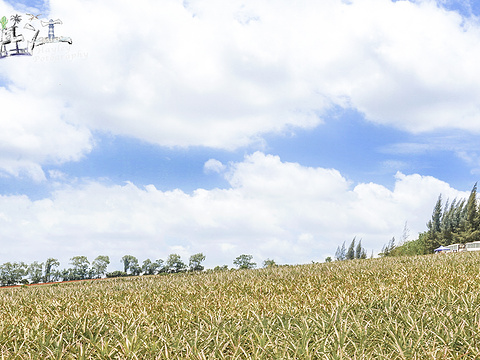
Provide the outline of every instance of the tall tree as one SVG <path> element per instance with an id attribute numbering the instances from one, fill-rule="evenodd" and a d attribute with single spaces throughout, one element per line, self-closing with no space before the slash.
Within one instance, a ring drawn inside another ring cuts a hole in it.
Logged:
<path id="1" fill-rule="evenodd" d="M 133 258 L 130 264 L 130 271 L 131 275 L 137 276 L 141 274 L 142 273 L 142 269 L 139 263 L 137 258 Z"/>
<path id="2" fill-rule="evenodd" d="M 256 263 L 254 262 L 252 262 L 253 256 L 251 255 L 241 254 L 243 255 L 238 256 L 232 263 L 240 269 L 252 269 L 256 267 Z"/>
<path id="3" fill-rule="evenodd" d="M 480 240 L 479 221 L 480 223 L 477 199 L 477 183 L 475 183 L 466 204 L 465 209 L 463 220 L 460 225 L 460 230 L 457 238 L 461 238 L 463 243 L 469 242 L 476 241 Z"/>
<path id="4" fill-rule="evenodd" d="M 45 265 L 44 272 L 45 270 L 44 282 L 46 282 L 46 283 L 51 281 L 52 274 L 53 274 L 55 270 L 54 269 L 60 265 L 59 261 L 57 259 L 53 258 L 48 258 L 45 263 Z"/>
<path id="5" fill-rule="evenodd" d="M 70 270 L 72 270 L 73 279 L 78 280 L 82 280 L 88 278 L 89 272 L 88 273 L 90 263 L 88 260 L 86 256 L 75 256 L 70 259 L 70 264 L 74 267 Z"/>
<path id="6" fill-rule="evenodd" d="M 163 273 L 167 272 L 167 270 L 163 260 L 162 259 L 158 259 L 155 261 L 156 265 L 156 273 Z"/>
<path id="7" fill-rule="evenodd" d="M 162 267 L 163 261 L 164 260 L 160 260 L 161 262 L 160 264 L 158 260 L 153 262 L 149 259 L 147 259 L 143 261 L 142 270 L 143 274 L 146 275 L 152 275 L 156 274 L 158 270 Z"/>
<path id="8" fill-rule="evenodd" d="M 345 243 L 344 241 L 341 247 L 337 247 L 337 250 L 335 254 L 335 260 L 340 261 L 342 261 L 346 259 L 346 252 Z"/>
<path id="9" fill-rule="evenodd" d="M 361 245 L 362 240 L 360 239 L 357 244 L 355 251 L 355 259 L 361 259 L 362 257 L 362 255 L 364 252 L 366 256 L 366 254 L 363 248 L 362 247 L 362 243 Z"/>
<path id="10" fill-rule="evenodd" d="M 205 260 L 205 255 L 202 253 L 198 253 L 191 256 L 190 255 L 189 264 L 189 270 L 192 271 L 202 271 L 204 268 L 205 267 L 200 264 Z"/>
<path id="11" fill-rule="evenodd" d="M 432 215 L 432 219 L 428 221 L 427 225 L 428 231 L 428 235 L 425 239 L 426 243 L 425 244 L 425 248 L 428 253 L 432 253 L 434 249 L 440 245 L 441 241 L 441 231 L 442 209 L 442 195 L 440 194 L 435 205 Z"/>
<path id="12" fill-rule="evenodd" d="M 379 254 L 382 256 L 391 256 L 393 251 L 396 247 L 395 241 L 395 237 L 391 237 L 393 238 L 385 245 L 384 246 L 381 253 Z"/>
<path id="13" fill-rule="evenodd" d="M 31 283 L 37 284 L 43 280 L 43 263 L 40 263 L 36 261 L 35 261 L 29 265 L 27 269 L 28 276 L 30 277 Z"/>
<path id="14" fill-rule="evenodd" d="M 121 260 L 124 266 L 124 272 L 127 273 L 131 270 L 137 266 L 138 266 L 138 259 L 135 257 L 131 255 L 124 255 Z"/>
<path id="15" fill-rule="evenodd" d="M 478 228 L 478 224 L 476 223 L 477 219 L 477 183 L 475 183 L 472 189 L 467 202 L 466 209 L 466 216 L 465 220 L 466 224 L 466 227 L 472 230 L 472 231 L 477 229 Z"/>
<path id="16" fill-rule="evenodd" d="M 356 237 L 354 237 L 347 251 L 346 255 L 346 259 L 349 260 L 353 260 L 355 257 L 355 247 Z"/>
<path id="17" fill-rule="evenodd" d="M 101 255 L 94 259 L 92 263 L 92 272 L 94 277 L 97 278 L 101 278 L 104 274 L 105 276 L 106 272 L 107 268 L 110 263 L 110 261 L 109 256 Z"/>
<path id="18" fill-rule="evenodd" d="M 0 265 L 0 281 L 2 286 L 5 286 L 18 284 L 22 281 L 24 276 L 26 275 L 26 271 L 27 267 L 25 263 L 21 262 L 17 263 L 17 262 L 12 263 L 8 262 Z"/>
<path id="19" fill-rule="evenodd" d="M 264 259 L 263 266 L 265 268 L 272 267 L 276 267 L 277 265 L 273 259 L 266 259 L 265 261 Z"/>
<path id="20" fill-rule="evenodd" d="M 167 270 L 167 272 L 173 273 L 177 273 L 185 270 L 186 266 L 184 262 L 181 259 L 180 255 L 176 254 L 170 254 L 167 259 L 166 261 L 166 265 L 165 266 Z"/>

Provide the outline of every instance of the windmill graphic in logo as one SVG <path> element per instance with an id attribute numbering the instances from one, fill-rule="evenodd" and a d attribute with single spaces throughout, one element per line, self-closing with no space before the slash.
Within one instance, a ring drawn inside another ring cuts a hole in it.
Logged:
<path id="1" fill-rule="evenodd" d="M 65 42 L 71 45 L 73 40 L 69 37 L 60 36 L 56 38 L 55 33 L 55 25 L 61 25 L 62 23 L 61 19 L 45 21 L 41 20 L 41 25 L 44 27 L 48 26 L 48 36 L 42 37 L 38 37 L 40 30 L 38 30 L 33 26 L 31 22 L 36 19 L 37 21 L 39 15 L 28 14 L 30 23 L 25 24 L 24 29 L 30 30 L 34 32 L 30 40 L 25 41 L 24 36 L 18 32 L 19 24 L 22 20 L 20 15 L 16 14 L 9 19 L 13 22 L 13 26 L 7 27 L 8 19 L 4 16 L 0 19 L 1 29 L 0 52 L 0 59 L 12 56 L 23 55 L 31 56 L 35 47 L 46 44 Z"/>

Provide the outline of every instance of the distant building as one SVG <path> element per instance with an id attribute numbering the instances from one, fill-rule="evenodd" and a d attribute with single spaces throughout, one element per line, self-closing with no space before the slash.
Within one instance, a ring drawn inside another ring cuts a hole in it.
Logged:
<path id="1" fill-rule="evenodd" d="M 480 251 L 480 241 L 476 241 L 474 242 L 466 243 L 465 246 L 467 251 Z"/>
<path id="2" fill-rule="evenodd" d="M 445 251 L 448 252 L 455 252 L 474 251 L 480 251 L 480 241 L 476 241 L 467 243 L 463 244 L 459 244 L 461 243 L 448 245 L 445 247 L 450 249 L 450 251 Z"/>
<path id="3" fill-rule="evenodd" d="M 462 244 L 458 243 L 459 244 L 452 244 L 445 247 L 450 248 L 450 252 L 458 252 L 467 251 L 465 245 L 466 244 Z"/>

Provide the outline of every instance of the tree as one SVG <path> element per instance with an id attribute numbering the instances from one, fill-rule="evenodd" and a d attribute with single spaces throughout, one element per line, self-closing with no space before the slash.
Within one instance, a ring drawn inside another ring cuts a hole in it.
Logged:
<path id="1" fill-rule="evenodd" d="M 335 255 L 335 259 L 338 261 L 342 261 L 346 259 L 346 254 L 345 241 L 342 245 L 342 247 L 337 247 L 337 250 Z"/>
<path id="2" fill-rule="evenodd" d="M 106 277 L 108 278 L 121 277 L 125 277 L 129 275 L 127 273 L 123 271 L 117 271 L 119 270 L 111 272 L 110 273 L 106 273 Z"/>
<path id="3" fill-rule="evenodd" d="M 477 201 L 476 197 L 477 193 L 477 183 L 475 183 L 473 188 L 472 189 L 466 205 L 466 216 L 465 220 L 466 224 L 466 227 L 472 230 L 473 231 L 477 229 L 478 228 L 477 219 Z"/>
<path id="4" fill-rule="evenodd" d="M 243 255 L 238 256 L 232 263 L 240 269 L 252 269 L 256 267 L 256 263 L 252 262 L 253 256 L 251 255 L 241 254 Z"/>
<path id="5" fill-rule="evenodd" d="M 367 255 L 365 249 L 362 247 L 361 240 L 362 242 L 361 238 L 357 245 L 355 251 L 355 259 L 366 259 L 367 257 Z"/>
<path id="6" fill-rule="evenodd" d="M 147 260 L 144 260 L 141 268 L 144 275 L 153 275 L 154 271 L 153 267 L 152 269 L 152 264 L 153 264 L 151 260 L 149 259 L 145 259 Z"/>
<path id="7" fill-rule="evenodd" d="M 350 245 L 346 254 L 346 259 L 349 260 L 353 260 L 355 257 L 355 245 L 356 237 L 354 237 Z"/>
<path id="8" fill-rule="evenodd" d="M 137 276 L 141 274 L 142 273 L 142 269 L 138 262 L 138 261 L 136 258 L 132 260 L 130 264 L 130 271 L 131 275 Z"/>
<path id="9" fill-rule="evenodd" d="M 107 268 L 110 263 L 109 256 L 99 255 L 92 263 L 92 268 L 93 276 L 96 278 L 101 278 L 104 274 L 105 276 L 106 272 Z"/>
<path id="10" fill-rule="evenodd" d="M 124 255 L 121 260 L 122 263 L 123 261 L 124 268 L 124 272 L 127 273 L 128 273 L 129 269 L 131 272 L 132 268 L 133 267 L 136 271 L 136 267 L 139 267 L 137 258 L 131 255 Z"/>
<path id="11" fill-rule="evenodd" d="M 160 260 L 161 263 L 159 263 L 159 260 L 153 262 L 149 259 L 147 259 L 143 261 L 142 270 L 143 274 L 146 275 L 153 275 L 157 273 L 158 269 L 162 266 L 163 262 L 163 260 Z"/>
<path id="12" fill-rule="evenodd" d="M 40 282 L 44 279 L 43 274 L 43 263 L 39 263 L 35 261 L 29 265 L 27 269 L 27 273 L 30 278 L 31 282 L 32 283 L 36 284 Z"/>
<path id="13" fill-rule="evenodd" d="M 50 280 L 51 282 L 55 282 L 60 281 L 61 277 L 61 271 L 58 269 L 57 269 L 51 273 L 51 277 Z"/>
<path id="14" fill-rule="evenodd" d="M 71 274 L 72 279 L 70 280 L 80 280 L 88 278 L 89 273 L 88 272 L 90 263 L 87 258 L 86 256 L 75 256 L 70 259 L 70 264 L 73 266 Z"/>
<path id="15" fill-rule="evenodd" d="M 45 263 L 45 267 L 44 272 L 45 270 L 44 282 L 47 283 L 51 281 L 52 274 L 54 273 L 54 268 L 58 267 L 60 264 L 58 260 L 53 258 L 48 258 Z"/>
<path id="16" fill-rule="evenodd" d="M 478 209 L 478 205 L 476 196 L 477 194 L 477 184 L 476 182 L 466 203 L 464 211 L 457 236 L 456 237 L 463 243 L 471 242 L 480 240 L 480 213 Z"/>
<path id="17" fill-rule="evenodd" d="M 442 198 L 441 194 L 440 194 L 434 208 L 432 215 L 432 219 L 428 221 L 427 225 L 428 231 L 428 237 L 424 240 L 426 240 L 425 245 L 427 253 L 432 253 L 434 249 L 440 245 L 441 233 L 442 206 Z"/>
<path id="18" fill-rule="evenodd" d="M 166 266 L 166 271 L 170 273 L 177 273 L 185 270 L 186 266 L 182 260 L 181 259 L 180 255 L 176 254 L 171 254 L 167 257 L 165 268 Z"/>
<path id="19" fill-rule="evenodd" d="M 58 278 L 62 281 L 80 280 L 79 276 L 78 276 L 72 268 L 67 268 L 69 269 L 65 269 L 58 271 Z"/>
<path id="20" fill-rule="evenodd" d="M 22 281 L 23 277 L 26 275 L 26 271 L 27 267 L 25 263 L 21 262 L 17 263 L 17 262 L 12 263 L 8 262 L 0 265 L 0 281 L 2 286 L 6 286 L 18 284 Z"/>
<path id="21" fill-rule="evenodd" d="M 395 248 L 396 247 L 395 242 L 395 237 L 391 237 L 393 238 L 385 245 L 384 246 L 381 253 L 378 255 L 383 256 L 391 256 L 393 251 Z"/>
<path id="22" fill-rule="evenodd" d="M 276 267 L 277 265 L 274 260 L 270 259 L 266 259 L 265 261 L 264 259 L 263 266 L 265 268 L 272 267 Z"/>
<path id="23" fill-rule="evenodd" d="M 190 255 L 189 264 L 189 270 L 192 271 L 200 271 L 204 270 L 204 266 L 201 265 L 201 264 L 205 259 L 206 257 L 202 254 L 204 253 L 198 253 L 191 256 Z"/>
<path id="24" fill-rule="evenodd" d="M 420 233 L 418 239 L 405 242 L 404 244 L 396 247 L 390 252 L 388 256 L 404 256 L 421 255 L 425 254 L 425 238 L 427 237 L 427 233 Z M 383 256 L 383 253 L 379 254 Z"/>
<path id="25" fill-rule="evenodd" d="M 332 258 L 329 256 L 325 258 L 325 262 L 328 263 L 332 262 Z"/>
<path id="26" fill-rule="evenodd" d="M 223 265 L 221 266 L 215 266 L 213 270 L 214 271 L 224 271 L 228 270 L 228 265 Z"/>
<path id="27" fill-rule="evenodd" d="M 164 266 L 164 261 L 161 259 L 157 259 L 155 262 L 157 267 L 156 272 L 157 274 L 162 273 L 168 272 L 167 271 L 165 264 Z"/>
<path id="28" fill-rule="evenodd" d="M 401 245 L 405 244 L 408 240 L 410 232 L 409 228 L 408 227 L 407 220 L 404 225 L 403 232 L 402 230 L 402 235 L 401 239 L 400 244 Z M 448 202 L 447 200 L 447 204 L 448 206 Z"/>

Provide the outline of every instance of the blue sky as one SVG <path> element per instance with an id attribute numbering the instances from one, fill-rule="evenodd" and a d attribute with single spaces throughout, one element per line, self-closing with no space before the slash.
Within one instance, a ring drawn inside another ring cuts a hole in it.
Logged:
<path id="1" fill-rule="evenodd" d="M 165 258 L 170 253 L 179 253 L 185 260 L 197 251 L 206 254 L 206 266 L 229 264 L 241 253 L 253 254 L 258 264 L 270 257 L 281 263 L 303 263 L 333 255 L 337 246 L 358 236 L 368 251 L 378 252 L 392 236 L 400 238 L 406 222 L 411 240 L 424 229 L 439 193 L 448 198 L 466 196 L 480 175 L 480 91 L 477 64 L 480 41 L 479 4 L 466 1 L 326 1 L 321 4 L 281 2 L 274 8 L 265 1 L 234 1 L 228 4 L 208 1 L 109 1 L 98 4 L 89 0 L 0 2 L 0 10 L 6 15 L 29 12 L 63 21 L 55 29 L 56 35 L 73 37 L 73 44 L 47 44 L 35 49 L 32 57 L 12 57 L 0 60 L 0 98 L 4 109 L 0 153 L 0 243 L 0 261 L 40 261 L 49 256 L 58 257 L 65 266 L 72 255 L 110 255 L 114 269 L 120 257 L 129 253 L 141 259 Z M 125 24 L 127 18 L 143 20 L 131 31 Z M 47 29 L 34 22 L 43 33 Z"/>

